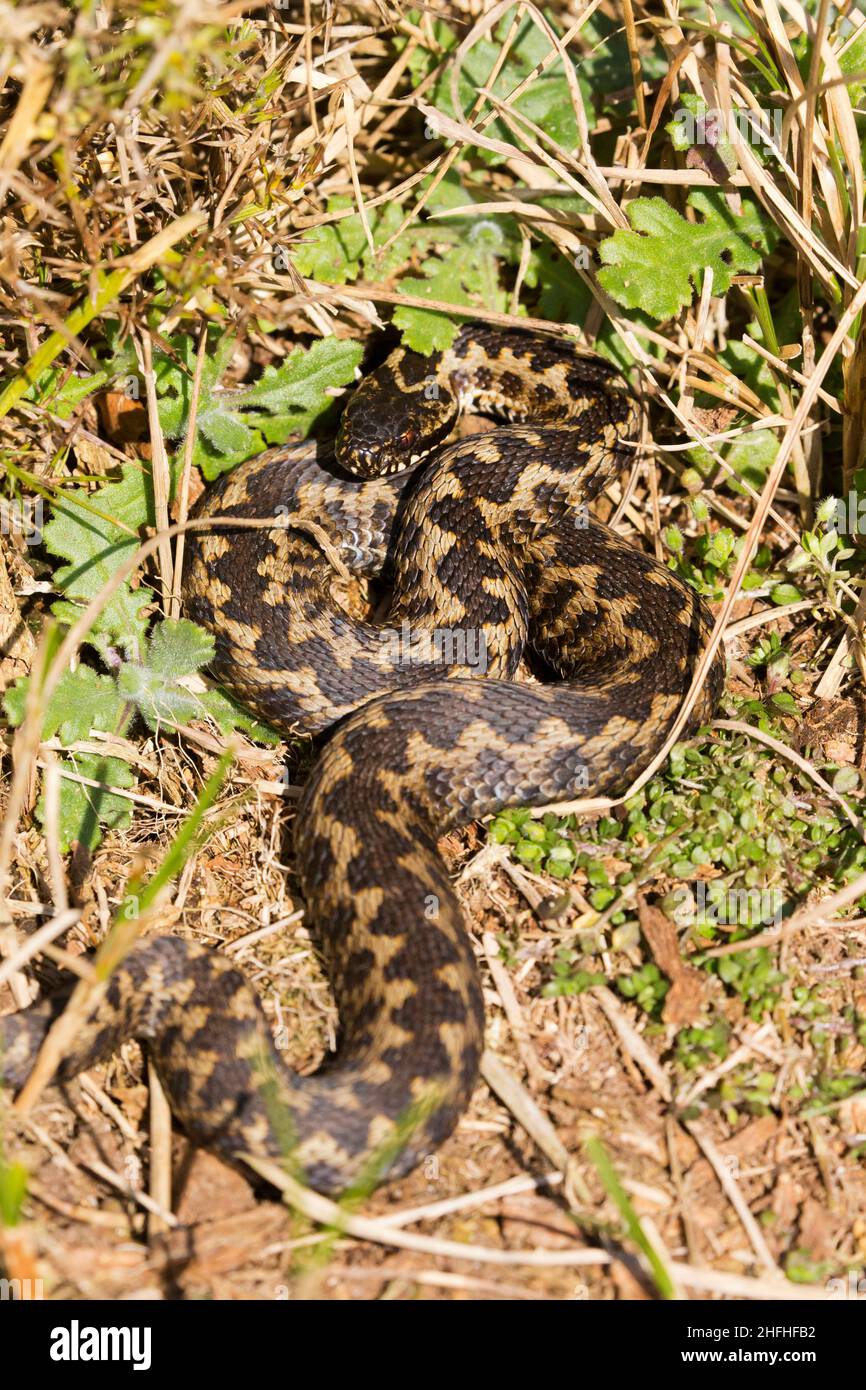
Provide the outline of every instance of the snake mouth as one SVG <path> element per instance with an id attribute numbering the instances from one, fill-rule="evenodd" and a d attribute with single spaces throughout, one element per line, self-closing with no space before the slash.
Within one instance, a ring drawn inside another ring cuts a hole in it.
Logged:
<path id="1" fill-rule="evenodd" d="M 357 465 L 350 467 L 343 465 L 352 477 L 363 480 L 368 480 L 378 477 L 394 476 L 408 471 L 433 455 L 437 446 L 432 443 L 430 446 L 411 454 L 408 459 L 390 461 L 384 464 L 379 460 L 375 469 L 363 468 Z"/>

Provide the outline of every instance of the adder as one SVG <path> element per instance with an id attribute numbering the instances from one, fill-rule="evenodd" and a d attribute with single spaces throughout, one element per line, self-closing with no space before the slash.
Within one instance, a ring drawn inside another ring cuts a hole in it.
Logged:
<path id="1" fill-rule="evenodd" d="M 315 1075 L 300 1077 L 285 1065 L 254 991 L 226 956 L 172 935 L 138 943 L 114 972 L 105 999 L 62 1064 L 64 1076 L 90 1065 L 132 1035 L 146 1042 L 174 1112 L 191 1138 L 235 1162 L 249 1153 L 291 1161 L 312 1186 L 326 1193 L 403 1174 L 445 1139 L 468 1104 L 477 1077 L 483 1037 L 482 995 L 470 936 L 436 842 L 444 831 L 504 809 L 621 792 L 658 752 L 678 714 L 711 623 L 702 601 L 683 580 L 594 518 L 586 505 L 633 460 L 640 413 L 626 384 L 612 364 L 565 339 L 469 324 L 448 350 L 429 359 L 399 348 L 350 395 L 333 448 L 304 442 L 273 449 L 233 469 L 203 495 L 198 517 L 274 517 L 275 529 L 206 530 L 189 536 L 184 611 L 216 639 L 213 674 L 254 711 L 286 734 L 310 734 L 321 748 L 296 812 L 295 845 L 307 920 L 327 966 L 340 1018 L 339 1046 Z M 0 1021 L 0 1072 L 14 1088 L 21 1085 L 62 996 Z M 501 427 L 447 444 L 459 412 L 468 408 L 500 417 Z M 691 729 L 711 715 L 724 677 L 717 659 L 693 712 Z M 385 584 L 386 616 L 359 606 L 366 590 Z"/>

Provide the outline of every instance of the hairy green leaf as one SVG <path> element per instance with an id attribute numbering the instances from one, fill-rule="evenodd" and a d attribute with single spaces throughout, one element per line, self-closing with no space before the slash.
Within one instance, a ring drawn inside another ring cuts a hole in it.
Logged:
<path id="1" fill-rule="evenodd" d="M 84 665 L 75 670 L 64 672 L 49 702 L 42 729 L 42 739 L 50 739 L 56 734 L 64 745 L 88 738 L 93 731 L 118 732 L 125 705 L 111 676 L 99 674 Z M 25 677 L 7 691 L 3 703 L 11 724 L 15 726 L 23 722 L 27 693 L 31 682 Z"/>
<path id="2" fill-rule="evenodd" d="M 176 682 L 167 680 L 158 672 L 145 665 L 126 663 L 119 669 L 118 686 L 126 698 L 133 702 L 150 728 L 157 730 L 163 723 L 183 724 L 196 717 L 199 711 L 199 697 Z"/>
<path id="3" fill-rule="evenodd" d="M 147 642 L 142 663 L 124 663 L 119 672 L 118 685 L 123 695 L 134 704 L 148 725 L 155 730 L 163 723 L 182 724 L 201 715 L 201 697 L 185 688 L 180 682 L 182 678 L 194 674 L 213 657 L 214 641 L 210 635 L 191 621 L 183 620 L 166 620 L 158 624 Z"/>
<path id="4" fill-rule="evenodd" d="M 148 642 L 145 663 L 153 672 L 171 681 L 194 673 L 211 660 L 214 654 L 214 640 L 212 636 L 190 620 L 165 620 L 156 626 Z"/>

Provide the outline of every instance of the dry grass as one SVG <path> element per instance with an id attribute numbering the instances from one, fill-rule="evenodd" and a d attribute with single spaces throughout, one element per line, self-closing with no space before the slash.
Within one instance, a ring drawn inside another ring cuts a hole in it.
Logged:
<path id="1" fill-rule="evenodd" d="M 51 496 L 132 458 L 150 462 L 156 530 L 125 566 L 151 593 L 155 614 L 177 617 L 185 518 L 197 481 L 192 447 L 211 323 L 237 335 L 229 376 L 239 382 L 316 338 L 365 338 L 395 310 L 455 308 L 416 280 L 435 227 L 508 215 L 517 248 L 500 262 L 500 300 L 469 294 L 476 317 L 535 325 L 629 353 L 652 435 L 628 485 L 609 500 L 616 526 L 662 555 L 661 529 L 676 522 L 692 546 L 702 527 L 686 503 L 699 490 L 708 510 L 707 535 L 725 526 L 745 542 L 720 573 L 714 638 L 695 677 L 694 699 L 718 644 L 727 643 L 735 700 L 771 698 L 745 659 L 757 639 L 779 631 L 801 677 L 791 711 L 767 734 L 738 718 L 718 728 L 769 750 L 763 777 L 795 766 L 801 815 L 810 826 L 836 807 L 862 835 L 860 781 L 839 791 L 831 768 L 866 767 L 861 682 L 866 671 L 860 553 L 829 580 L 815 568 L 802 579 L 804 597 L 775 607 L 743 584 L 760 541 L 777 575 L 828 492 L 846 496 L 866 462 L 862 73 L 839 73 L 855 8 L 822 2 L 809 20 L 795 0 L 742 5 L 753 35 L 737 39 L 717 13 L 677 19 L 675 6 L 553 3 L 558 34 L 534 5 L 457 0 L 416 13 L 397 1 L 278 8 L 179 2 L 145 15 L 133 4 L 74 7 L 0 4 L 0 177 L 7 207 L 0 233 L 0 369 L 4 496 Z M 861 1271 L 866 1257 L 866 1107 L 856 1092 L 804 1106 L 816 1074 L 840 1065 L 839 1037 L 851 1037 L 843 1068 L 862 1071 L 866 927 L 856 913 L 866 879 L 784 865 L 796 912 L 761 937 L 715 945 L 716 959 L 766 944 L 783 978 L 775 1005 L 757 1020 L 716 975 L 701 974 L 701 1006 L 730 1029 L 728 1053 L 684 1072 L 669 1017 L 646 1012 L 607 985 L 560 997 L 545 991 L 557 953 L 609 928 L 617 907 L 594 907 L 586 872 L 577 872 L 568 906 L 551 919 L 546 905 L 563 887 L 469 829 L 444 843 L 476 935 L 488 1009 L 488 1060 L 471 1109 L 450 1141 L 423 1169 L 348 1214 L 282 1180 L 294 1214 L 166 1131 L 135 1045 L 64 1091 L 36 1088 L 4 1118 L 6 1158 L 24 1161 L 29 1175 L 21 1223 L 0 1228 L 0 1253 L 10 1278 L 41 1278 L 50 1297 L 465 1298 L 828 1297 L 828 1280 Z M 130 828 L 108 834 L 95 852 L 59 853 L 60 742 L 42 736 L 45 705 L 71 662 L 96 660 L 83 643 L 111 595 L 107 586 L 58 645 L 46 627 L 55 557 L 4 534 L 0 563 L 1 685 L 37 671 L 23 725 L 4 734 L 5 819 L 0 837 L 0 1008 L 25 1007 L 35 993 L 31 961 L 78 970 L 84 1006 L 99 987 L 85 955 L 105 941 L 131 882 L 164 858 L 226 744 L 201 724 L 156 736 L 134 724 L 114 744 L 135 772 Z M 296 1067 L 313 1068 L 333 1039 L 336 1018 L 303 923 L 285 842 L 296 790 L 282 778 L 283 755 L 238 738 L 218 806 L 201 814 L 210 837 L 191 847 L 136 929 L 175 930 L 233 953 L 256 985 Z M 637 198 L 663 195 L 682 212 L 688 191 L 718 186 L 713 156 L 674 157 L 662 131 L 691 94 L 724 113 L 757 108 L 753 60 L 773 65 L 772 110 L 783 114 L 778 157 L 762 163 L 747 142 L 724 189 L 731 212 L 750 195 L 779 235 L 773 255 L 719 296 L 710 270 L 697 277 L 693 306 L 664 321 L 630 313 L 601 288 L 598 252 Z M 100 370 L 108 320 L 130 337 L 147 388 L 129 442 L 120 395 L 110 384 L 67 409 L 28 388 L 49 368 L 59 390 Z M 295 263 L 312 229 L 361 225 L 361 249 L 374 246 L 380 210 L 399 208 L 385 245 L 402 249 L 396 264 L 370 257 L 347 284 L 302 275 Z M 182 330 L 198 344 L 190 381 L 193 419 L 173 483 L 151 362 Z M 566 51 L 576 65 L 562 92 L 578 141 L 565 145 L 520 104 Z M 539 250 L 572 264 L 588 248 L 580 324 L 535 275 Z M 496 87 L 526 19 L 554 45 L 510 92 Z M 618 947 L 609 936 L 581 962 L 612 980 L 650 959 L 637 937 Z M 761 476 L 729 488 L 731 446 L 773 436 L 780 446 Z M 485 84 L 460 97 L 457 70 L 506 17 Z M 817 981 L 831 1003 L 828 1045 L 796 1021 Z M 619 89 L 595 66 L 607 43 L 624 40 L 629 61 Z M 732 337 L 764 363 L 763 387 L 727 353 Z M 749 1106 L 737 1077 L 768 1074 L 767 1104 Z M 436 201 L 450 171 L 460 174 L 466 203 Z M 643 887 L 660 902 L 676 880 L 659 869 Z M 590 1136 L 601 1135 L 622 1188 L 608 1180 Z M 446 55 L 434 24 L 448 17 L 461 42 Z M 613 877 L 631 862 L 609 846 L 598 855 Z M 637 921 L 635 892 L 621 884 L 618 905 Z M 699 443 L 707 453 L 703 479 L 684 450 Z M 797 332 L 776 340 L 786 300 Z M 441 72 L 450 80 L 451 107 L 435 97 Z M 588 26 L 606 18 L 614 30 L 603 44 Z"/>

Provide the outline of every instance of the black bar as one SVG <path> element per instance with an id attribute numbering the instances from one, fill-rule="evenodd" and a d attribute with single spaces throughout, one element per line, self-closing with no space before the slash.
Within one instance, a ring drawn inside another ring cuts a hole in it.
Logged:
<path id="1" fill-rule="evenodd" d="M 62 1382 L 71 1375 L 132 1374 L 136 1380 L 186 1372 L 218 1374 L 216 1384 L 245 1390 L 250 1382 L 270 1384 L 312 1362 L 316 1375 L 338 1385 L 343 1358 L 347 1375 L 381 1379 L 398 1373 L 401 1380 L 466 1378 L 475 1360 L 488 1385 L 498 1358 L 509 1371 L 517 1344 L 542 1375 L 545 1363 L 560 1376 L 582 1378 L 604 1365 L 618 1377 L 625 1371 L 701 1378 L 708 1369 L 757 1371 L 771 1380 L 792 1371 L 853 1374 L 863 1321 L 863 1282 L 844 1280 L 832 1301 L 795 1300 L 762 1302 L 713 1300 L 622 1302 L 564 1301 L 559 1314 L 545 1302 L 542 1324 L 533 1325 L 540 1311 L 520 1301 L 500 1325 L 497 1299 L 491 1325 L 479 1319 L 479 1300 L 461 1302 L 449 1313 L 450 1299 L 408 1299 L 417 1317 L 420 1303 L 430 1303 L 421 1336 L 436 1338 L 432 1343 L 387 1343 L 402 1323 L 381 1324 L 370 1300 L 299 1305 L 294 1301 L 244 1302 L 98 1302 L 0 1301 L 0 1365 L 16 1346 L 25 1357 L 29 1376 Z M 452 1315 L 461 1319 L 474 1311 L 473 1324 L 461 1324 L 463 1335 L 452 1340 Z"/>

